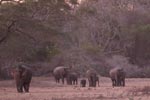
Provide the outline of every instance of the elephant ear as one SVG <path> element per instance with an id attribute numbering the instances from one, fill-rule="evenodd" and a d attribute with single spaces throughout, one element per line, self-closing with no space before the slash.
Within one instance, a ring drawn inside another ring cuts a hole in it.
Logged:
<path id="1" fill-rule="evenodd" d="M 14 79 L 18 77 L 17 76 L 20 74 L 18 72 L 20 71 L 16 68 L 14 68 L 10 70 L 10 74 Z"/>
<path id="2" fill-rule="evenodd" d="M 14 78 L 15 69 L 11 69 L 10 71 L 10 75 Z"/>

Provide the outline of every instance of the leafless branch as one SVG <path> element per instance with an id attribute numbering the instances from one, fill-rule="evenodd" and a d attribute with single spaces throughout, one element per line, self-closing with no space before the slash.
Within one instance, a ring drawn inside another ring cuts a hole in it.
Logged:
<path id="1" fill-rule="evenodd" d="M 37 41 L 34 37 L 30 35 L 25 32 L 24 32 L 20 29 L 15 29 L 15 31 L 21 33 L 23 35 L 27 36 L 27 37 L 35 42 L 37 42 Z"/>
<path id="2" fill-rule="evenodd" d="M 4 42 L 9 36 L 11 31 L 11 28 L 15 25 L 16 21 L 12 21 L 10 24 L 9 26 L 8 24 L 6 35 L 0 39 L 0 44 Z"/>

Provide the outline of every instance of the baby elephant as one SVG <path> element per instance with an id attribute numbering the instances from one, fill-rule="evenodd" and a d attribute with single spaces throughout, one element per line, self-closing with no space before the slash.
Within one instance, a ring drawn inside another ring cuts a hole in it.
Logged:
<path id="1" fill-rule="evenodd" d="M 86 87 L 86 80 L 84 79 L 83 78 L 80 82 L 80 86 L 82 87 Z"/>
<path id="2" fill-rule="evenodd" d="M 14 79 L 16 82 L 17 91 L 20 93 L 24 92 L 23 91 L 23 87 L 25 91 L 25 92 L 29 92 L 30 83 L 32 78 L 32 73 L 31 69 L 27 68 L 29 67 L 23 66 L 19 65 L 21 66 L 19 66 L 12 70 L 11 74 L 13 75 Z"/>

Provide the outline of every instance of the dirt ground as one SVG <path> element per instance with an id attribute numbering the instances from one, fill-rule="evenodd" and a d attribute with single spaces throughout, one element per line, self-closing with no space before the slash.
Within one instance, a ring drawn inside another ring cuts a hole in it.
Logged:
<path id="1" fill-rule="evenodd" d="M 114 89 L 111 85 L 111 81 L 109 78 L 101 77 L 100 80 L 100 87 L 93 88 L 89 88 L 88 86 L 84 88 L 81 88 L 79 85 L 75 86 L 63 85 L 60 83 L 61 84 L 56 84 L 53 78 L 47 77 L 34 77 L 32 80 L 31 84 L 30 91 L 29 93 L 17 93 L 14 80 L 10 80 L 0 81 L 0 100 L 150 100 L 150 79 L 145 79 L 147 78 L 142 79 L 138 78 L 126 79 L 126 86 L 124 87 L 114 87 Z"/>

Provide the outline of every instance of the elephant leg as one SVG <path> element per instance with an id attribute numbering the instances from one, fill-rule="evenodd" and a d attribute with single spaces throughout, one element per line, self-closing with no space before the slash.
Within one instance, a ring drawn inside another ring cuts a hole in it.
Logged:
<path id="1" fill-rule="evenodd" d="M 124 84 L 122 82 L 124 81 L 120 79 L 118 79 L 118 86 L 122 86 Z"/>
<path id="2" fill-rule="evenodd" d="M 71 85 L 74 85 L 74 80 L 72 80 L 71 83 Z"/>
<path id="3" fill-rule="evenodd" d="M 25 83 L 24 82 L 23 86 L 25 93 L 27 91 L 27 87 Z"/>
<path id="4" fill-rule="evenodd" d="M 29 83 L 26 83 L 23 85 L 25 92 L 29 92 Z"/>
<path id="5" fill-rule="evenodd" d="M 89 80 L 89 87 L 92 87 L 93 83 L 92 85 L 92 80 Z"/>
<path id="6" fill-rule="evenodd" d="M 74 82 L 70 81 L 70 85 L 73 85 L 73 83 Z"/>
<path id="7" fill-rule="evenodd" d="M 59 83 L 59 79 L 57 79 L 57 83 Z"/>
<path id="8" fill-rule="evenodd" d="M 118 82 L 115 78 L 114 82 L 114 86 L 118 86 Z"/>
<path id="9" fill-rule="evenodd" d="M 94 81 L 92 75 L 89 80 L 89 87 L 94 87 Z"/>
<path id="10" fill-rule="evenodd" d="M 122 80 L 118 79 L 116 81 L 116 86 L 120 86 L 121 85 L 121 81 Z"/>
<path id="11" fill-rule="evenodd" d="M 76 82 L 74 81 L 76 80 L 73 80 L 73 84 L 74 86 Z"/>
<path id="12" fill-rule="evenodd" d="M 115 81 L 112 81 L 112 85 L 114 88 L 115 84 Z"/>
<path id="13" fill-rule="evenodd" d="M 64 76 L 62 79 L 62 83 L 64 84 Z"/>
<path id="14" fill-rule="evenodd" d="M 120 86 L 120 80 L 116 80 L 116 86 Z"/>
<path id="15" fill-rule="evenodd" d="M 89 87 L 93 86 L 92 85 L 92 83 L 90 79 L 89 80 Z"/>
<path id="16" fill-rule="evenodd" d="M 120 86 L 124 85 L 121 83 L 124 81 L 120 80 L 119 81 L 119 86 Z"/>
<path id="17" fill-rule="evenodd" d="M 76 85 L 76 80 L 74 80 L 74 85 Z"/>
<path id="18" fill-rule="evenodd" d="M 97 80 L 93 81 L 93 87 L 96 87 L 96 81 Z"/>
<path id="19" fill-rule="evenodd" d="M 68 85 L 71 85 L 71 80 L 69 79 L 68 81 Z"/>
<path id="20" fill-rule="evenodd" d="M 112 80 L 112 86 L 114 87 L 116 84 L 115 80 L 113 78 Z"/>
<path id="21" fill-rule="evenodd" d="M 74 80 L 71 80 L 71 85 L 74 85 Z"/>
<path id="22" fill-rule="evenodd" d="M 59 77 L 56 81 L 56 83 L 59 83 L 60 81 Z"/>
<path id="23" fill-rule="evenodd" d="M 117 79 L 115 81 L 115 86 L 119 86 L 119 83 Z"/>
<path id="24" fill-rule="evenodd" d="M 71 81 L 70 77 L 67 77 L 66 80 L 67 84 L 70 85 L 71 85 Z"/>
<path id="25" fill-rule="evenodd" d="M 76 85 L 78 85 L 78 80 L 76 80 Z"/>
<path id="26" fill-rule="evenodd" d="M 59 79 L 58 76 L 55 76 L 55 79 L 56 83 L 59 83 Z"/>
<path id="27" fill-rule="evenodd" d="M 94 81 L 92 75 L 91 78 L 91 87 L 94 87 Z"/>
<path id="28" fill-rule="evenodd" d="M 17 81 L 16 83 L 17 91 L 20 93 L 24 92 L 23 91 L 23 86 L 21 81 Z"/>
<path id="29" fill-rule="evenodd" d="M 99 80 L 97 82 L 99 88 L 100 84 L 99 86 Z"/>
<path id="30" fill-rule="evenodd" d="M 21 86 L 17 86 L 17 90 L 20 94 L 21 92 L 22 94 L 23 90 Z"/>
<path id="31" fill-rule="evenodd" d="M 17 91 L 21 93 L 23 92 L 23 87 L 24 86 L 20 85 L 18 86 L 17 87 Z"/>
<path id="32" fill-rule="evenodd" d="M 125 86 L 125 79 L 123 79 L 122 82 L 122 86 Z"/>
<path id="33" fill-rule="evenodd" d="M 74 85 L 76 85 L 76 80 L 74 80 Z"/>
<path id="34" fill-rule="evenodd" d="M 71 80 L 71 85 L 74 85 L 74 80 Z"/>

